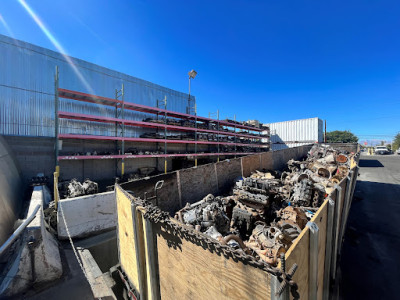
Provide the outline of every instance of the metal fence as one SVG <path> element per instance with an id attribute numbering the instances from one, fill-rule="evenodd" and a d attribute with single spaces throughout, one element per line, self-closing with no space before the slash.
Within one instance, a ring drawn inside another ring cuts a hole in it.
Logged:
<path id="1" fill-rule="evenodd" d="M 66 60 L 62 54 L 5 36 L 0 34 L 0 134 L 6 135 L 54 137 L 54 81 L 55 67 L 59 66 L 60 87 L 87 93 L 93 93 L 100 96 L 115 98 L 115 90 L 120 89 L 124 83 L 125 95 L 125 101 L 151 106 L 157 106 L 157 100 L 161 100 L 167 97 L 168 110 L 185 113 L 188 105 L 188 94 L 169 89 L 147 81 L 99 66 L 79 59 L 71 58 L 77 69 L 84 79 L 80 78 Z M 99 135 L 115 135 L 115 125 L 69 120 L 60 120 L 60 132 Z M 59 110 L 64 111 L 114 117 L 115 109 L 89 103 L 83 103 L 73 100 L 62 99 Z M 125 113 L 126 119 L 141 120 L 150 116 L 143 113 L 130 111 Z M 131 127 L 126 132 L 126 136 L 136 137 L 147 130 Z M 194 106 L 195 97 L 191 96 L 191 106 Z"/>

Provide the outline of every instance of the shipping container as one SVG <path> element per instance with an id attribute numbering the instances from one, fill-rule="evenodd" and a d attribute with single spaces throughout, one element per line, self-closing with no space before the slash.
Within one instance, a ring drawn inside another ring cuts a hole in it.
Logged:
<path id="1" fill-rule="evenodd" d="M 293 294 L 289 294 L 289 287 L 283 288 L 281 294 L 276 294 L 281 285 L 283 270 L 270 269 L 261 267 L 246 257 L 237 256 L 229 249 L 202 238 L 202 234 L 170 217 L 166 212 L 172 214 L 189 203 L 193 203 L 209 194 L 222 194 L 230 189 L 237 178 L 249 176 L 253 171 L 262 169 L 281 170 L 289 159 L 302 159 L 312 147 L 308 145 L 279 151 L 252 155 L 161 175 L 116 186 L 115 192 L 118 218 L 117 225 L 117 232 L 120 268 L 121 275 L 131 296 L 142 299 L 293 299 Z M 351 159 L 350 172 L 335 187 L 285 254 L 286 271 L 296 263 L 298 267 L 292 279 L 297 285 L 297 292 L 300 299 L 328 299 L 330 282 L 336 277 L 337 256 L 340 250 L 357 178 L 359 154 Z M 140 198 L 155 199 L 158 207 L 148 203 L 144 205 Z M 358 152 L 358 144 L 346 145 L 346 151 Z M 155 185 L 162 180 L 163 186 L 156 194 Z"/>
<path id="2" fill-rule="evenodd" d="M 275 151 L 314 143 L 319 142 L 323 142 L 323 121 L 318 118 L 311 118 L 307 119 L 303 119 L 282 122 L 263 124 L 270 127 L 271 140 L 271 150 Z"/>

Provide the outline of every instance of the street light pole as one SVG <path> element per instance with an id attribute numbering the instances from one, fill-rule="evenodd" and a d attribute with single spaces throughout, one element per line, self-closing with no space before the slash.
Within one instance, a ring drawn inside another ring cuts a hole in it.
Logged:
<path id="1" fill-rule="evenodd" d="M 190 96 L 191 86 L 191 79 L 193 79 L 196 77 L 197 73 L 196 71 L 192 69 L 192 70 L 188 72 L 189 78 L 189 93 L 188 106 L 187 113 L 190 114 L 191 114 L 191 100 Z M 195 105 L 195 113 L 194 111 L 195 117 L 195 167 L 197 167 L 197 114 L 196 103 Z"/>

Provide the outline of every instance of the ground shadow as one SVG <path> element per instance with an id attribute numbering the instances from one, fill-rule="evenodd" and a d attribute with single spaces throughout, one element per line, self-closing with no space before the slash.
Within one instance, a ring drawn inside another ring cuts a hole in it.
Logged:
<path id="1" fill-rule="evenodd" d="M 398 299 L 398 284 L 400 280 L 400 255 L 398 250 L 400 246 L 400 208 L 399 201 L 400 185 L 363 181 L 358 180 L 349 216 L 340 260 L 341 278 L 339 282 L 340 290 L 340 299 Z"/>
<path id="2" fill-rule="evenodd" d="M 384 167 L 384 166 L 380 161 L 373 159 L 360 159 L 359 163 L 359 167 L 371 167 L 369 168 L 376 167 Z"/>

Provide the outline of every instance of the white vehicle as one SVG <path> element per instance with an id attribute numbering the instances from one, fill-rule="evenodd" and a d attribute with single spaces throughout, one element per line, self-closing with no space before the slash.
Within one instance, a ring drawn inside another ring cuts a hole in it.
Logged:
<path id="1" fill-rule="evenodd" d="M 375 154 L 381 155 L 388 154 L 390 153 L 386 146 L 376 146 L 375 149 Z"/>
<path id="2" fill-rule="evenodd" d="M 400 148 L 396 150 L 396 154 L 399 155 L 400 155 Z"/>

